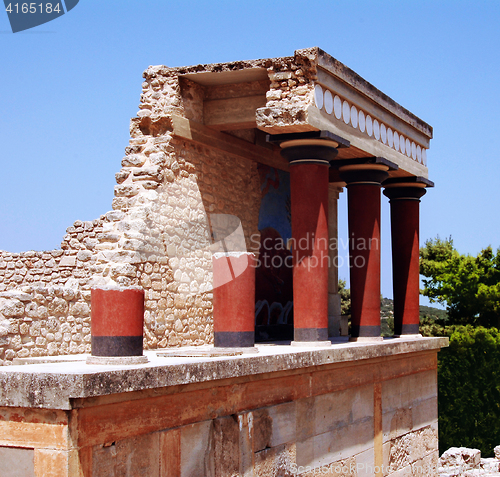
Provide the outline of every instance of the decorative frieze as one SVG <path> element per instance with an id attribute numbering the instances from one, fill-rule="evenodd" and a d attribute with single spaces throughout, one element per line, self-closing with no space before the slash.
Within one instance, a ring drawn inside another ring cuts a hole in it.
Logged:
<path id="1" fill-rule="evenodd" d="M 320 110 L 324 110 L 331 117 L 346 124 L 402 154 L 422 165 L 427 166 L 427 149 L 411 140 L 402 133 L 390 127 L 377 118 L 375 118 L 347 100 L 335 93 L 323 87 L 320 84 L 316 84 L 314 90 L 314 99 L 316 107 Z"/>

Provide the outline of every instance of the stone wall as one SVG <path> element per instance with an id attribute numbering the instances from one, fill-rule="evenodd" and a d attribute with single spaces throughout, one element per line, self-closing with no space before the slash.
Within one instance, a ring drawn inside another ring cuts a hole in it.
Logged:
<path id="1" fill-rule="evenodd" d="M 14 358 L 36 357 L 49 355 L 85 353 L 90 351 L 90 283 L 92 276 L 98 269 L 95 249 L 106 220 L 104 216 L 97 220 L 85 222 L 77 221 L 68 228 L 60 249 L 46 252 L 29 251 L 22 253 L 11 253 L 0 250 L 0 364 L 10 364 Z"/>

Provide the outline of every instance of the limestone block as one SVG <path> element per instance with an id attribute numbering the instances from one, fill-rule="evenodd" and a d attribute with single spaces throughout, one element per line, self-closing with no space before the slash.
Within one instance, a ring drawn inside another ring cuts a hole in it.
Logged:
<path id="1" fill-rule="evenodd" d="M 125 156 L 122 160 L 122 166 L 125 167 L 140 167 L 144 164 L 146 160 L 146 156 L 141 154 L 131 154 L 127 156 Z"/>
<path id="2" fill-rule="evenodd" d="M 391 441 L 389 449 L 384 443 L 384 463 L 394 469 L 399 470 L 413 464 L 418 461 L 423 459 L 430 454 L 437 451 L 438 447 L 437 429 L 429 427 L 408 433 Z"/>
<path id="3" fill-rule="evenodd" d="M 289 476 L 293 475 L 291 469 L 295 467 L 296 463 L 296 447 L 294 443 L 290 444 L 285 444 L 255 453 L 254 477 L 266 477 Z"/>
<path id="4" fill-rule="evenodd" d="M 75 267 L 76 265 L 76 256 L 72 255 L 71 256 L 65 255 L 67 256 L 62 257 L 59 263 L 60 266 L 63 267 Z"/>
<path id="5" fill-rule="evenodd" d="M 4 298 L 18 300 L 24 303 L 29 303 L 33 298 L 31 294 L 31 287 L 22 287 L 21 289 L 9 290 L 10 291 L 0 292 L 0 298 Z"/>
<path id="6" fill-rule="evenodd" d="M 115 196 L 132 197 L 136 196 L 139 192 L 139 188 L 136 186 L 128 184 L 123 184 L 119 185 L 115 185 L 114 190 Z"/>
<path id="7" fill-rule="evenodd" d="M 316 397 L 315 406 L 315 434 L 320 434 L 362 420 L 373 418 L 373 386 L 369 385 L 358 387 L 318 396 Z"/>
<path id="8" fill-rule="evenodd" d="M 265 408 L 261 409 L 258 409 L 248 414 L 248 418 L 251 418 L 253 430 L 253 446 L 254 452 L 261 451 L 267 447 L 271 447 L 270 444 L 272 432 L 272 419 L 269 415 L 269 408 Z"/>
<path id="9" fill-rule="evenodd" d="M 75 302 L 77 303 L 72 303 L 70 307 L 70 311 L 71 315 L 76 316 L 89 316 L 90 314 L 90 309 L 89 305 L 85 302 Z"/>
<path id="10" fill-rule="evenodd" d="M 348 458 L 367 450 L 373 445 L 373 419 L 367 419 L 349 425 L 345 427 L 340 427 L 334 430 L 314 437 L 314 463 L 317 465 L 326 465 L 339 460 Z"/>
<path id="11" fill-rule="evenodd" d="M 413 430 L 413 416 L 412 409 L 399 409 L 395 411 L 386 412 L 382 417 L 383 439 L 386 441 L 399 437 Z"/>
<path id="12" fill-rule="evenodd" d="M 440 461 L 440 465 L 444 467 L 447 466 L 451 467 L 458 466 L 462 467 L 464 469 L 471 469 L 475 468 L 479 466 L 481 461 L 481 451 L 477 449 L 473 449 L 462 447 L 453 447 L 445 451 L 441 456 Z"/>
<path id="13" fill-rule="evenodd" d="M 90 251 L 84 250 L 80 250 L 77 254 L 77 259 L 83 262 L 86 262 L 90 260 L 92 256 L 92 254 Z M 86 245 L 87 247 L 88 240 L 87 238 L 87 242 Z"/>
<path id="14" fill-rule="evenodd" d="M 412 413 L 413 429 L 417 429 L 431 425 L 437 422 L 438 418 L 438 400 L 437 396 L 424 400 L 419 402 L 413 405 L 411 412 Z"/>
<path id="15" fill-rule="evenodd" d="M 10 322 L 11 321 L 3 319 L 5 320 L 0 320 L 0 337 L 6 337 L 9 333 Z"/>
<path id="16" fill-rule="evenodd" d="M 118 184 L 120 184 L 124 182 L 128 177 L 130 174 L 130 170 L 124 169 L 122 169 L 122 170 L 116 173 L 115 174 L 115 179 Z"/>
<path id="17" fill-rule="evenodd" d="M 35 477 L 34 458 L 34 449 L 27 449 L 7 447 L 0 447 L 0 475 L 3 477 Z"/>
<path id="18" fill-rule="evenodd" d="M 376 469 L 375 466 L 374 457 L 375 457 L 373 448 L 360 453 L 355 456 L 356 468 L 357 473 L 357 477 L 371 477 L 374 475 L 376 475 L 378 470 L 382 470 L 384 469 Z"/>
<path id="19" fill-rule="evenodd" d="M 48 308 L 44 306 L 38 306 L 37 310 L 36 311 L 36 315 L 33 317 L 40 319 L 44 319 L 48 318 L 49 314 Z M 60 305 L 63 307 L 64 309 L 64 305 Z"/>
<path id="20" fill-rule="evenodd" d="M 153 433 L 128 439 L 93 447 L 92 456 L 93 475 L 106 475 L 113 476 L 124 475 L 137 476 L 160 477 L 160 468 L 159 433 Z"/>
<path id="21" fill-rule="evenodd" d="M 498 459 L 496 458 L 481 458 L 480 465 L 481 469 L 488 472 L 499 472 L 500 470 L 500 463 Z"/>
<path id="22" fill-rule="evenodd" d="M 69 307 L 67 301 L 61 298 L 56 297 L 49 303 L 48 308 L 49 313 L 54 316 L 63 316 L 67 314 Z"/>
<path id="23" fill-rule="evenodd" d="M 399 469 L 392 472 L 387 475 L 390 477 L 414 477 L 414 475 L 419 475 L 413 473 L 413 469 L 411 465 Z M 427 477 L 429 475 L 425 474 L 423 474 Z"/>
<path id="24" fill-rule="evenodd" d="M 10 340 L 10 347 L 15 351 L 19 351 L 21 348 L 22 350 L 22 341 L 21 336 L 17 335 L 15 336 L 13 336 Z"/>
<path id="25" fill-rule="evenodd" d="M 239 426 L 235 415 L 214 420 L 213 430 L 214 454 L 214 463 L 215 477 L 238 476 L 240 465 L 239 432 Z"/>
<path id="26" fill-rule="evenodd" d="M 0 298 L 0 312 L 4 317 L 9 318 L 19 317 L 23 316 L 25 307 L 23 303 L 19 300 L 15 299 L 8 299 Z"/>
<path id="27" fill-rule="evenodd" d="M 214 477 L 215 473 L 214 464 L 213 440 L 212 421 L 205 421 L 182 427 L 181 429 L 181 477 L 197 477 L 201 476 Z"/>
<path id="28" fill-rule="evenodd" d="M 165 162 L 167 157 L 165 153 L 161 152 L 156 152 L 158 153 L 151 153 L 149 156 L 150 163 L 154 165 L 161 165 Z"/>
<path id="29" fill-rule="evenodd" d="M 292 402 L 267 408 L 268 415 L 271 420 L 271 433 L 268 446 L 273 447 L 290 442 L 295 442 L 296 438 L 296 404 Z"/>
<path id="30" fill-rule="evenodd" d="M 423 458 L 412 464 L 412 468 L 413 476 L 418 477 L 426 477 L 432 475 L 436 475 L 439 465 L 439 451 L 436 449 L 435 451 L 429 454 Z"/>

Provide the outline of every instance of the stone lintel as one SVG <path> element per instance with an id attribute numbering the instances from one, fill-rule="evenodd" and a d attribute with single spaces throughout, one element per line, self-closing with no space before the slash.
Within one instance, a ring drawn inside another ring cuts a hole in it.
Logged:
<path id="1" fill-rule="evenodd" d="M 327 130 L 319 130 L 317 131 L 310 131 L 299 133 L 289 133 L 272 135 L 268 134 L 266 138 L 267 142 L 277 144 L 288 141 L 304 139 L 320 139 L 329 140 L 337 143 L 338 144 L 337 148 L 346 148 L 350 147 L 350 143 L 345 139 Z"/>
<path id="2" fill-rule="evenodd" d="M 6 367 L 0 371 L 0 407 L 20 407 L 71 410 L 74 405 L 74 399 L 95 397 L 182 385 L 215 382 L 221 380 L 261 375 L 265 373 L 300 372 L 315 367 L 335 364 L 351 366 L 370 359 L 393 357 L 425 352 L 437 352 L 440 348 L 448 346 L 448 338 L 398 338 L 376 343 L 351 343 L 333 341 L 334 346 L 322 348 L 299 348 L 281 345 L 257 345 L 259 352 L 255 354 L 214 358 L 161 357 L 152 351 L 145 353 L 150 363 L 131 366 L 86 365 L 86 361 L 36 364 Z"/>
<path id="3" fill-rule="evenodd" d="M 331 166 L 337 168 L 350 165 L 368 165 L 370 164 L 387 166 L 390 171 L 394 171 L 399 169 L 399 166 L 395 163 L 383 157 L 364 157 L 360 158 L 344 159 L 335 160 L 331 162 Z"/>

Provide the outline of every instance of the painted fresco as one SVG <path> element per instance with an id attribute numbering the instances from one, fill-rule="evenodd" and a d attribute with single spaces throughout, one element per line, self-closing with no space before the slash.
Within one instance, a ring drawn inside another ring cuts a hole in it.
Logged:
<path id="1" fill-rule="evenodd" d="M 259 260 L 256 272 L 256 339 L 261 342 L 270 339 L 291 339 L 293 331 L 293 294 L 292 283 L 293 275 L 291 251 L 286 247 L 292 237 L 291 224 L 290 191 L 290 178 L 289 173 L 263 165 L 259 165 L 258 169 L 260 177 L 262 198 L 260 207 L 258 228 L 260 232 Z"/>

